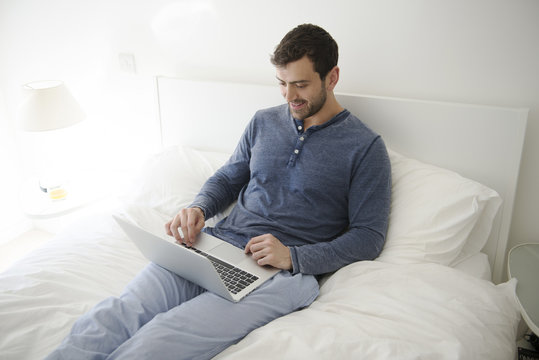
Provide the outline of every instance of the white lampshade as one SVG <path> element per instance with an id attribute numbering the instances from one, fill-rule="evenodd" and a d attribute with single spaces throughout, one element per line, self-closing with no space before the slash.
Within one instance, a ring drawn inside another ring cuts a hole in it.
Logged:
<path id="1" fill-rule="evenodd" d="M 80 106 L 62 81 L 39 81 L 30 83 L 23 86 L 26 97 L 23 101 L 19 110 L 19 119 L 23 130 L 28 131 L 44 131 L 64 128 L 78 123 L 84 119 L 84 114 Z"/>

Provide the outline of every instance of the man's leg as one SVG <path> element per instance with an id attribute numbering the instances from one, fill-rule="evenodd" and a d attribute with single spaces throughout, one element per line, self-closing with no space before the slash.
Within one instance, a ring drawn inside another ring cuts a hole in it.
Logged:
<path id="1" fill-rule="evenodd" d="M 233 303 L 214 294 L 207 292 L 164 313 L 158 315 L 115 351 L 108 359 L 209 359 L 231 345 L 236 343 L 253 330 L 264 325 L 274 319 L 309 305 L 318 295 L 318 283 L 313 276 L 299 274 L 294 276 L 287 272 L 281 272 L 239 302 Z"/>
<path id="2" fill-rule="evenodd" d="M 46 359 L 104 359 L 125 341 L 131 337 L 145 324 L 151 320 L 158 314 L 166 311 L 204 292 L 204 289 L 154 264 L 150 264 L 137 275 L 129 284 L 119 298 L 109 298 L 104 300 L 76 321 L 69 335 L 55 351 L 49 355 Z"/>

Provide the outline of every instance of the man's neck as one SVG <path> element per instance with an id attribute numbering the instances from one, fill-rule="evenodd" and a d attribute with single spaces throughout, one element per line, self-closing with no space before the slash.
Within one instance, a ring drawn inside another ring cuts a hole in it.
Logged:
<path id="1" fill-rule="evenodd" d="M 312 116 L 308 118 L 304 119 L 304 128 L 305 130 L 312 126 L 321 125 L 330 120 L 345 109 L 338 103 L 333 94 L 329 95 L 328 93 L 328 97 L 323 107 L 317 113 Z"/>

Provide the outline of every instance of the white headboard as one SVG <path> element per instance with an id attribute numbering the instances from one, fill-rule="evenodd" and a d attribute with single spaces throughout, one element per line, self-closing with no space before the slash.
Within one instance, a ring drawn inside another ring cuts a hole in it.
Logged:
<path id="1" fill-rule="evenodd" d="M 205 150 L 225 151 L 229 152 L 233 151 L 242 133 L 256 111 L 260 109 L 282 104 L 283 100 L 277 87 L 246 84 L 192 81 L 169 78 L 158 78 L 157 83 L 161 128 L 162 146 L 181 144 Z"/>
<path id="2" fill-rule="evenodd" d="M 489 257 L 495 282 L 501 281 L 504 276 L 506 250 L 517 183 L 528 110 L 392 98 L 344 94 L 337 94 L 339 102 L 375 131 L 381 135 L 388 146 L 396 151 L 413 158 L 458 172 L 462 175 L 480 182 L 496 190 L 504 200 L 503 208 L 498 216 L 489 241 L 483 250 Z M 160 77 L 156 79 L 162 142 L 163 146 L 182 144 L 205 150 L 232 151 L 247 124 L 258 109 L 282 104 L 283 100 L 277 86 L 229 83 L 191 81 Z"/>

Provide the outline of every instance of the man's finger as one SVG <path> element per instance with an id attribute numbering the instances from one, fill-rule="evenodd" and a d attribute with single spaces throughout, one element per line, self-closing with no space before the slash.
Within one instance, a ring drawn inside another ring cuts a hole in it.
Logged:
<path id="1" fill-rule="evenodd" d="M 193 217 L 188 215 L 187 226 L 187 233 L 186 235 L 184 231 L 184 238 L 189 246 L 191 246 L 195 241 L 197 233 L 195 223 Z"/>
<path id="2" fill-rule="evenodd" d="M 253 246 L 263 240 L 263 235 L 261 236 L 259 236 L 251 238 L 247 244 L 246 244 L 244 252 L 246 253 L 253 252 Z"/>
<path id="3" fill-rule="evenodd" d="M 188 219 L 187 212 L 183 208 L 180 212 L 180 226 L 182 234 L 183 242 L 187 243 L 189 238 L 189 229 L 187 223 L 188 225 Z M 189 244 L 188 244 L 186 245 L 191 245 Z"/>
<path id="4" fill-rule="evenodd" d="M 170 223 L 169 229 L 171 233 L 171 234 L 177 241 L 181 241 L 181 237 L 178 231 L 179 221 L 178 215 L 176 215 Z"/>
<path id="5" fill-rule="evenodd" d="M 173 234 L 170 228 L 171 224 L 172 224 L 172 220 L 170 221 L 165 224 L 165 228 L 167 235 L 172 236 L 173 236 Z"/>

